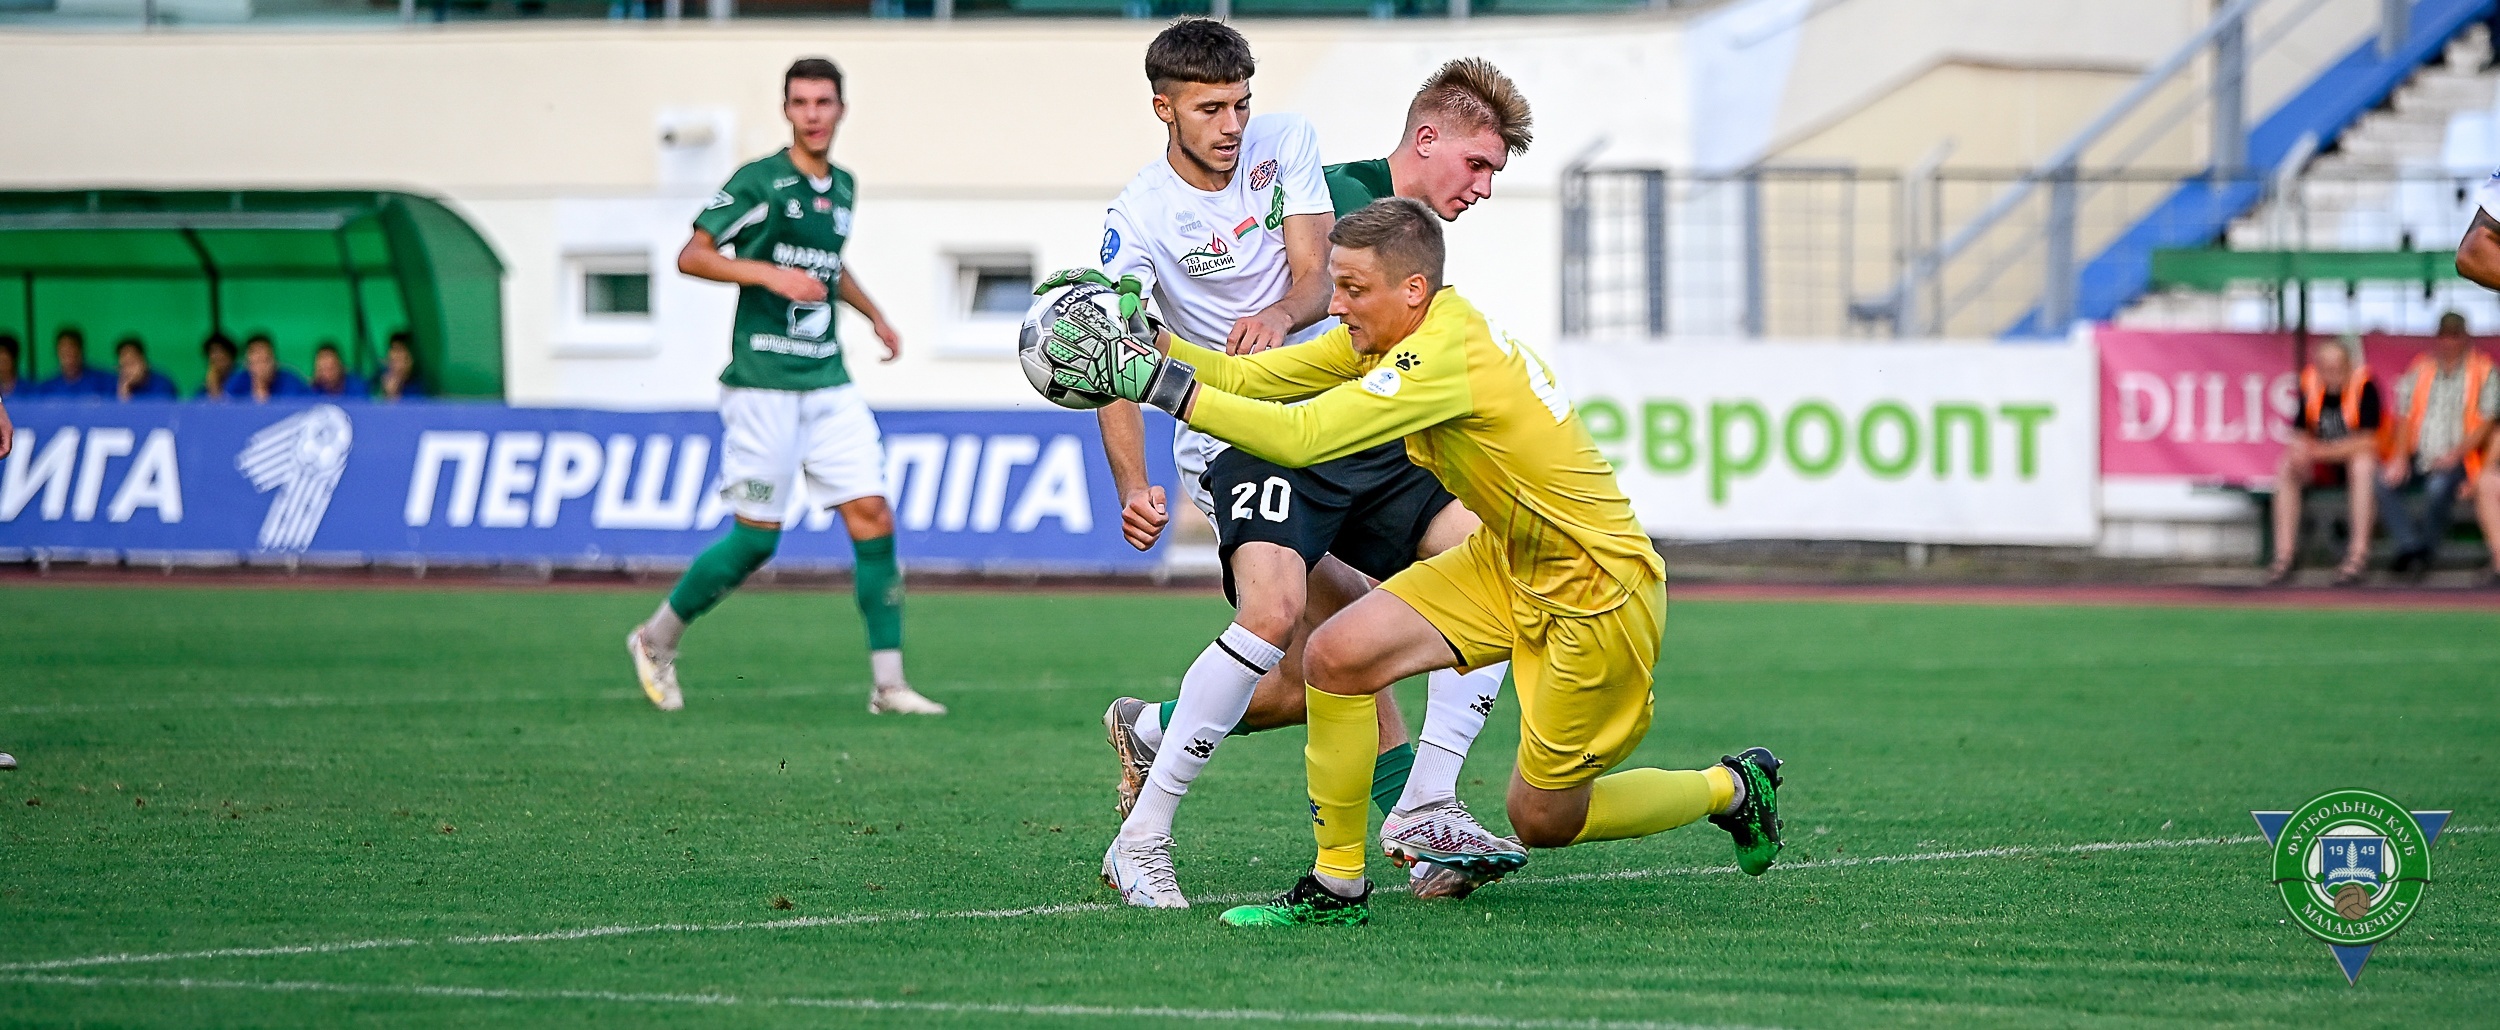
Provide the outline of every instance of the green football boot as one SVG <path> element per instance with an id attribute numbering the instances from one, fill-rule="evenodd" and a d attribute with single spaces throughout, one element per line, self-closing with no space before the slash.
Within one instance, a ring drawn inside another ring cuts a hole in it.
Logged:
<path id="1" fill-rule="evenodd" d="M 1291 889 L 1267 904 L 1237 906 L 1224 912 L 1220 918 L 1227 925 L 1241 927 L 1329 925 L 1361 925 L 1368 922 L 1371 885 L 1366 881 L 1362 895 L 1352 898 L 1341 897 L 1324 886 L 1313 873 L 1306 873 Z"/>
<path id="2" fill-rule="evenodd" d="M 1761 876 L 1771 867 L 1783 845 L 1780 834 L 1781 823 L 1777 810 L 1776 789 L 1782 782 L 1778 772 L 1782 763 L 1766 748 L 1754 747 L 1733 756 L 1724 756 L 1721 762 L 1745 789 L 1745 798 L 1733 813 L 1709 816 L 1710 821 L 1728 831 L 1733 838 L 1739 867 L 1746 875 Z"/>

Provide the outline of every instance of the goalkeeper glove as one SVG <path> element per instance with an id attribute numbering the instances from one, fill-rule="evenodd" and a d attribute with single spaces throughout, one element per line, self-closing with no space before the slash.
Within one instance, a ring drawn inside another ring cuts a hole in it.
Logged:
<path id="1" fill-rule="evenodd" d="M 1064 387 L 1112 396 L 1153 406 L 1177 415 L 1185 408 L 1194 388 L 1194 368 L 1159 354 L 1153 343 L 1151 322 L 1145 332 L 1105 332 L 1101 326 L 1089 325 L 1079 319 L 1062 317 L 1053 323 L 1043 348 L 1052 365 L 1054 380 Z"/>
<path id="2" fill-rule="evenodd" d="M 1081 283 L 1091 283 L 1113 291 L 1119 296 L 1119 308 L 1121 319 L 1126 320 L 1136 317 L 1142 311 L 1144 286 L 1135 275 L 1123 275 L 1116 283 L 1098 270 L 1087 268 L 1073 268 L 1056 271 L 1037 284 L 1033 294 L 1040 296 L 1065 286 Z"/>

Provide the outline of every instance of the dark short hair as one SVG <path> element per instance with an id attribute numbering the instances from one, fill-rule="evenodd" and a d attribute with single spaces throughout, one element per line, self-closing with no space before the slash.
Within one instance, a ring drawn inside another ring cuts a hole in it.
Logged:
<path id="1" fill-rule="evenodd" d="M 837 101 L 845 98 L 843 73 L 833 61 L 823 57 L 804 57 L 795 61 L 785 72 L 784 95 L 787 100 L 790 83 L 801 79 L 830 81 L 834 85 Z"/>
<path id="2" fill-rule="evenodd" d="M 1255 63 L 1248 40 L 1225 23 L 1202 17 L 1181 18 L 1158 34 L 1147 48 L 1144 63 L 1145 73 L 1156 93 L 1167 94 L 1177 83 L 1228 84 L 1248 81 L 1255 72 Z"/>
<path id="3" fill-rule="evenodd" d="M 341 352 L 337 344 L 331 341 L 322 341 L 315 349 L 315 356 L 326 352 L 334 356 L 339 356 Z"/>
<path id="4" fill-rule="evenodd" d="M 20 341 L 12 334 L 0 332 L 0 353 L 5 353 L 14 359 L 21 354 L 21 348 Z"/>
<path id="5" fill-rule="evenodd" d="M 1421 273 L 1434 292 L 1442 286 L 1446 253 L 1441 222 L 1422 202 L 1395 196 L 1377 200 L 1337 221 L 1327 237 L 1333 246 L 1375 251 L 1387 272 L 1400 279 Z"/>
<path id="6" fill-rule="evenodd" d="M 256 345 L 269 348 L 274 354 L 274 340 L 267 331 L 257 331 L 248 336 L 244 344 L 244 349 L 248 351 L 252 347 Z"/>
<path id="7" fill-rule="evenodd" d="M 2437 331 L 2438 335 L 2470 335 L 2467 319 L 2461 312 L 2449 311 L 2442 314 L 2439 319 Z"/>
<path id="8" fill-rule="evenodd" d="M 394 345 L 406 347 L 412 350 L 414 349 L 414 340 L 413 335 L 410 331 L 403 329 L 390 333 L 386 341 L 386 347 Z"/>
<path id="9" fill-rule="evenodd" d="M 56 332 L 54 341 L 56 346 L 64 339 L 75 343 L 83 348 L 86 341 L 82 330 L 75 326 L 62 326 Z"/>
<path id="10" fill-rule="evenodd" d="M 237 353 L 237 348 L 233 340 L 221 332 L 212 332 L 204 341 L 202 347 L 202 355 L 212 355 L 221 349 L 230 355 Z"/>
<path id="11" fill-rule="evenodd" d="M 117 356 L 124 350 L 136 351 L 144 360 L 146 356 L 146 348 L 141 338 L 135 334 L 123 336 L 115 345 L 115 352 Z"/>

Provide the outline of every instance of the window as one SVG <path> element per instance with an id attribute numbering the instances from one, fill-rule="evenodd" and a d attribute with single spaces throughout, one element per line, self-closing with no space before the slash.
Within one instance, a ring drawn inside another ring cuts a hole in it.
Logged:
<path id="1" fill-rule="evenodd" d="M 585 316 L 630 316 L 647 317 L 650 313 L 650 297 L 651 279 L 648 272 L 589 271 L 585 273 L 584 310 Z"/>
<path id="2" fill-rule="evenodd" d="M 970 314 L 975 317 L 992 316 L 1021 317 L 1030 305 L 1034 281 L 1031 268 L 983 268 L 975 272 L 970 302 Z"/>
<path id="3" fill-rule="evenodd" d="M 997 254 L 992 255 L 958 256 L 956 260 L 960 317 L 969 320 L 1020 319 L 1030 306 L 1034 282 L 1033 261 L 1028 254 Z"/>

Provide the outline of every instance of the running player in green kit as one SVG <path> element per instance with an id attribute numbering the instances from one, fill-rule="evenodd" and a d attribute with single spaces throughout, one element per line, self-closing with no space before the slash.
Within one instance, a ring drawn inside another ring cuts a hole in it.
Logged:
<path id="1" fill-rule="evenodd" d="M 856 599 L 866 627 L 873 683 L 868 702 L 871 713 L 945 714 L 946 709 L 909 688 L 900 661 L 902 584 L 894 549 L 894 525 L 885 494 L 883 450 L 876 422 L 850 379 L 836 331 L 836 298 L 867 318 L 891 361 L 900 355 L 900 337 L 844 264 L 841 252 L 851 232 L 855 198 L 854 178 L 828 160 L 834 132 L 845 111 L 841 72 L 829 59 L 804 58 L 785 72 L 783 113 L 793 129 L 790 147 L 741 167 L 698 215 L 677 267 L 687 275 L 740 286 L 728 367 L 723 371 L 721 489 L 737 518 L 728 535 L 699 555 L 654 614 L 628 634 L 629 651 L 646 695 L 661 710 L 678 710 L 683 702 L 674 667 L 685 625 L 713 608 L 775 553 L 784 518 L 803 511 L 798 501 L 839 510 L 854 547 Z"/>

